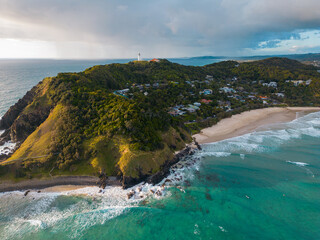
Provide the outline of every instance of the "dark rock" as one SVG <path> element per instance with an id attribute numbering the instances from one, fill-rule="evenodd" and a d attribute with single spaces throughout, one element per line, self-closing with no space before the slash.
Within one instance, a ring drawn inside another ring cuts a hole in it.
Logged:
<path id="1" fill-rule="evenodd" d="M 190 181 L 186 180 L 185 182 L 186 186 L 191 186 L 191 185 Z"/>
<path id="2" fill-rule="evenodd" d="M 158 196 L 162 196 L 162 192 L 158 190 L 158 192 L 157 190 L 155 194 Z"/>
<path id="3" fill-rule="evenodd" d="M 130 199 L 135 195 L 135 191 L 131 190 L 127 195 L 128 199 Z"/>
<path id="4" fill-rule="evenodd" d="M 197 142 L 195 138 L 193 138 L 194 144 L 197 146 L 198 150 L 202 150 L 202 148 L 198 142 Z"/>
<path id="5" fill-rule="evenodd" d="M 212 201 L 212 197 L 211 196 L 208 192 L 206 193 L 205 194 L 206 199 Z"/>
<path id="6" fill-rule="evenodd" d="M 171 161 L 166 161 L 161 170 L 157 173 L 148 178 L 148 182 L 153 184 L 157 184 L 170 174 L 170 170 L 171 166 L 177 163 L 182 159 L 189 155 L 192 151 L 192 149 L 188 146 L 183 150 L 181 151 L 177 154 L 175 156 Z"/>
<path id="7" fill-rule="evenodd" d="M 27 92 L 25 96 L 21 99 L 19 99 L 17 103 L 15 105 L 11 106 L 9 110 L 8 110 L 0 121 L 0 129 L 2 129 L 2 130 L 10 128 L 13 123 L 26 106 L 32 102 L 36 93 L 36 87 L 33 88 L 33 89 Z"/>
<path id="8" fill-rule="evenodd" d="M 30 191 L 31 190 L 27 190 L 24 194 L 24 196 L 27 196 Z"/>
<path id="9" fill-rule="evenodd" d="M 99 176 L 99 180 L 98 182 L 99 188 L 105 189 L 105 188 L 107 185 L 108 180 L 108 176 L 103 172 L 101 172 Z"/>

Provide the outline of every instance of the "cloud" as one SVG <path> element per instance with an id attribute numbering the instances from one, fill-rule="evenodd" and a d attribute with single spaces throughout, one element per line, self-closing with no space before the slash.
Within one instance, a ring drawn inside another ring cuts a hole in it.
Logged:
<path id="1" fill-rule="evenodd" d="M 173 0 L 154 1 L 150 0 L 110 0 L 106 1 L 96 0 L 0 0 L 0 39 L 18 39 L 22 41 L 36 41 L 47 42 L 50 47 L 54 45 L 56 49 L 56 56 L 61 57 L 91 58 L 122 57 L 134 57 L 139 50 L 144 56 L 170 57 L 202 55 L 236 55 L 243 54 L 249 49 L 253 54 L 265 49 L 276 48 L 280 41 L 294 39 L 301 42 L 306 40 L 301 38 L 301 33 L 320 28 L 320 0 L 307 0 L 303 1 L 293 0 Z"/>

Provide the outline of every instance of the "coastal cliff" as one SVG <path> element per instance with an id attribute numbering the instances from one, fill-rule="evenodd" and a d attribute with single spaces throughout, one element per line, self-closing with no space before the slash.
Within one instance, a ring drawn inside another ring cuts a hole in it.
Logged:
<path id="1" fill-rule="evenodd" d="M 102 66 L 95 66 L 79 73 L 61 73 L 54 77 L 46 78 L 33 88 L 9 110 L 0 121 L 0 130 L 5 130 L 0 139 L 0 145 L 10 140 L 18 144 L 12 154 L 3 157 L 0 164 L 0 179 L 21 180 L 35 178 L 48 178 L 62 176 L 116 176 L 126 188 L 141 181 L 158 182 L 168 173 L 170 166 L 192 152 L 187 146 L 192 140 L 191 135 L 203 128 L 213 125 L 223 118 L 248 110 L 276 105 L 291 106 L 299 105 L 314 106 L 319 105 L 319 83 L 320 75 L 315 68 L 292 60 L 275 58 L 249 63 L 239 63 L 230 61 L 199 67 L 184 66 L 164 60 L 157 62 L 131 62 L 127 64 L 113 64 Z M 294 81 L 298 78 L 302 78 L 302 82 L 298 87 Z M 267 86 L 256 80 L 264 78 Z M 174 154 L 182 150 L 179 154 Z"/>

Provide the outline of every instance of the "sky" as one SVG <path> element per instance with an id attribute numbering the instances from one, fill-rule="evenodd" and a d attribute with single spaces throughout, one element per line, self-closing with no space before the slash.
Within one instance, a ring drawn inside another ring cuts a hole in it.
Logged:
<path id="1" fill-rule="evenodd" d="M 81 59 L 135 58 L 139 51 L 144 58 L 158 57 L 163 58 L 201 56 L 239 56 L 311 53 L 320 52 L 320 0 L 314 0 L 142 0 L 0 0 L 0 58 L 36 58 Z"/>

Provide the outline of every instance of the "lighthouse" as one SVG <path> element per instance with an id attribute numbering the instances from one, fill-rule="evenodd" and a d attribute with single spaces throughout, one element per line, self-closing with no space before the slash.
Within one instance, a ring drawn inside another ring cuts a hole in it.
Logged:
<path id="1" fill-rule="evenodd" d="M 140 61 L 140 57 L 141 55 L 139 51 L 138 56 L 138 61 Z"/>

